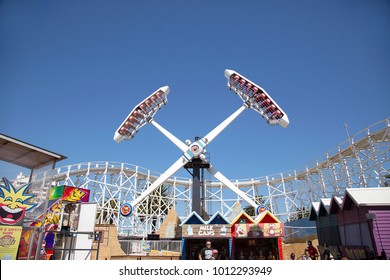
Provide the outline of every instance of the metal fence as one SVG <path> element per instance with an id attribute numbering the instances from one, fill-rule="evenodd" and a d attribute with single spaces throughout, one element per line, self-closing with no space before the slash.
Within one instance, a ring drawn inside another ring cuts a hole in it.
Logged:
<path id="1" fill-rule="evenodd" d="M 122 249 L 127 255 L 136 254 L 144 254 L 151 251 L 155 251 L 162 252 L 167 251 L 180 253 L 182 246 L 182 240 L 119 240 Z"/>

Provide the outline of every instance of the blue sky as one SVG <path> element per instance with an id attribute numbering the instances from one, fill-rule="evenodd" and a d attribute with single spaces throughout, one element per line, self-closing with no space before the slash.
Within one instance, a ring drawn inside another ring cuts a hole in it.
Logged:
<path id="1" fill-rule="evenodd" d="M 113 139 L 114 132 L 133 107 L 159 87 L 168 85 L 171 91 L 168 97 L 168 104 L 157 113 L 155 120 L 183 141 L 206 134 L 242 105 L 240 99 L 227 89 L 224 69 L 232 69 L 247 77 L 265 89 L 290 117 L 289 128 L 269 127 L 258 114 L 248 109 L 216 138 L 208 148 L 212 162 L 227 178 L 234 179 L 257 177 L 295 169 L 299 170 L 347 138 L 344 123 L 348 124 L 350 135 L 389 116 L 390 92 L 390 2 L 385 0 L 366 1 L 362 0 L 328 1 L 299 0 L 295 1 L 208 1 L 204 0 L 190 1 L 101 1 L 97 0 L 75 1 L 22 1 L 0 0 L 0 99 L 1 109 L 0 132 L 10 136 L 69 157 L 56 166 L 93 161 L 107 161 L 131 163 L 159 172 L 165 171 L 182 153 L 151 125 L 144 126 L 133 140 L 117 144 Z M 13 179 L 18 171 L 3 162 L 0 166 L 0 173 Z M 183 169 L 177 175 L 190 177 Z"/>

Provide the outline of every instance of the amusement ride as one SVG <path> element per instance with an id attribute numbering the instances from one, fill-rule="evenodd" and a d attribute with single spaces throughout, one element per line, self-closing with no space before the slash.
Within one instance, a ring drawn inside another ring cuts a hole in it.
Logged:
<path id="1" fill-rule="evenodd" d="M 318 201 L 322 198 L 341 194 L 345 188 L 388 187 L 390 182 L 389 160 L 390 142 L 390 119 L 386 119 L 372 125 L 351 136 L 345 141 L 326 153 L 321 159 L 299 171 L 295 170 L 262 177 L 239 180 L 232 182 L 210 163 L 205 155 L 207 146 L 231 123 L 246 109 L 251 109 L 260 114 L 269 125 L 279 125 L 285 128 L 289 125 L 289 117 L 264 89 L 242 75 L 232 70 L 224 70 L 228 88 L 236 94 L 243 102 L 242 106 L 211 131 L 202 137 L 195 137 L 194 141 L 187 140 L 183 142 L 155 121 L 155 115 L 168 101 L 167 96 L 170 91 L 168 86 L 161 87 L 135 106 L 115 132 L 114 140 L 119 143 L 124 140 L 131 140 L 144 125 L 151 124 L 180 149 L 182 155 L 162 174 L 132 164 L 109 162 L 92 162 L 75 164 L 57 168 L 53 174 L 42 173 L 41 177 L 52 176 L 54 185 L 66 185 L 90 190 L 92 199 L 98 206 L 98 214 L 96 220 L 98 224 L 112 223 L 116 225 L 119 234 L 123 236 L 138 236 L 143 237 L 158 230 L 169 210 L 174 208 L 182 220 L 194 211 L 203 217 L 218 211 L 227 218 L 232 213 L 234 206 L 238 203 L 243 206 L 252 206 L 257 213 L 264 204 L 278 219 L 285 222 L 297 219 L 310 209 L 311 202 Z M 44 205 L 48 188 L 47 180 L 41 179 L 34 182 L 32 186 L 37 194 L 38 204 Z M 192 178 L 175 177 L 174 175 L 180 168 L 192 169 Z M 205 180 L 202 175 L 204 169 L 218 181 Z M 121 215 L 121 208 L 125 204 L 128 210 L 126 215 Z"/>

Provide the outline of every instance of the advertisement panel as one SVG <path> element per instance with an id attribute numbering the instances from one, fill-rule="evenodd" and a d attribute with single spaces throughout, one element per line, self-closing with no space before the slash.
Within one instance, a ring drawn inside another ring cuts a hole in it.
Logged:
<path id="1" fill-rule="evenodd" d="M 16 260 L 19 244 L 20 239 L 22 231 L 22 226 L 6 226 L 2 225 L 1 227 L 0 225 L 0 259 L 3 260 Z"/>
<path id="2" fill-rule="evenodd" d="M 62 200 L 70 202 L 88 202 L 89 200 L 90 191 L 86 189 L 65 186 L 64 189 L 63 194 L 61 198 Z"/>
<path id="3" fill-rule="evenodd" d="M 238 238 L 269 238 L 280 237 L 284 236 L 284 224 L 282 223 L 261 223 L 257 224 L 236 224 L 235 227 L 235 237 Z"/>

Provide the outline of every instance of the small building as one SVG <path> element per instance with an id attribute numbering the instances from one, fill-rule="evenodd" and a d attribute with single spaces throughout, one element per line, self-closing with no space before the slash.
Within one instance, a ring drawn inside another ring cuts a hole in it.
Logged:
<path id="1" fill-rule="evenodd" d="M 318 218 L 320 218 L 316 221 L 317 231 L 317 235 L 318 239 L 322 241 L 320 244 L 326 243 L 327 244 L 337 245 L 341 245 L 341 242 L 338 227 L 337 217 L 337 213 L 330 213 L 330 205 L 332 199 L 328 198 L 322 198 L 319 205 L 318 214 Z"/>
<path id="2" fill-rule="evenodd" d="M 237 259 L 250 260 L 257 259 L 261 260 L 265 259 L 274 260 L 283 259 L 282 242 L 282 238 L 284 235 L 284 226 L 272 213 L 267 210 L 265 210 L 254 220 L 244 212 L 240 214 L 233 220 L 231 225 L 232 227 L 232 259 Z"/>
<path id="3" fill-rule="evenodd" d="M 390 254 L 390 188 L 350 188 L 345 190 L 344 197 L 334 196 L 330 199 L 322 199 L 319 205 L 318 213 L 315 209 L 314 203 L 309 218 L 316 221 L 319 244 L 327 243 L 330 247 L 337 248 L 338 257 L 347 257 L 350 259 L 360 259 L 387 258 Z"/>
<path id="4" fill-rule="evenodd" d="M 182 223 L 182 234 L 183 242 L 182 259 L 187 260 L 197 260 L 200 250 L 206 245 L 206 240 L 210 240 L 212 244 L 212 248 L 217 249 L 219 253 L 219 258 L 226 259 L 230 259 L 231 237 L 231 227 L 229 221 L 223 217 L 224 216 L 217 211 L 206 223 L 196 212 L 192 212 Z"/>
<path id="5" fill-rule="evenodd" d="M 253 219 L 241 209 L 241 212 L 233 211 L 229 219 L 225 218 L 220 212 L 216 212 L 207 222 L 194 211 L 181 223 L 183 243 L 182 259 L 187 260 L 197 260 L 199 252 L 204 248 L 207 240 L 211 240 L 212 248 L 218 250 L 218 259 L 237 259 L 246 260 L 283 259 L 282 244 L 282 238 L 284 235 L 284 224 L 279 221 L 274 215 L 267 210 L 261 212 L 255 220 Z M 240 206 L 236 205 L 234 209 L 239 210 Z"/>

